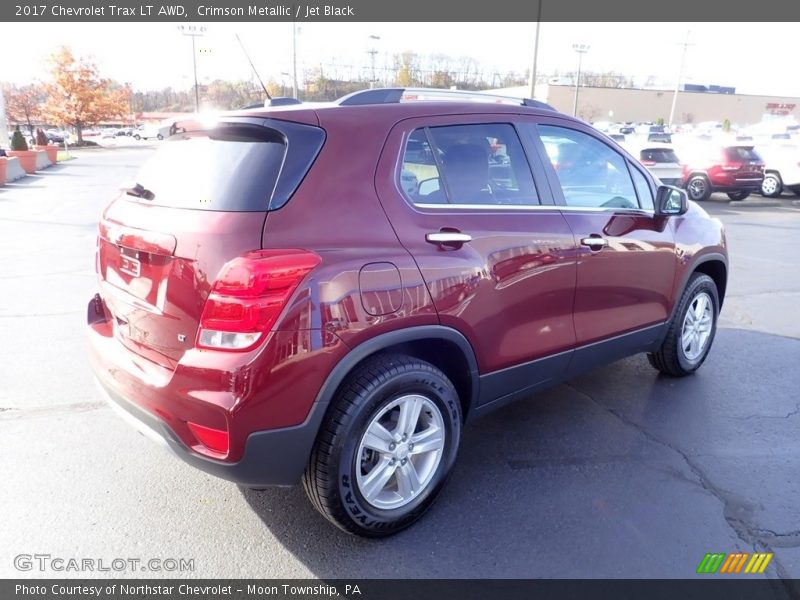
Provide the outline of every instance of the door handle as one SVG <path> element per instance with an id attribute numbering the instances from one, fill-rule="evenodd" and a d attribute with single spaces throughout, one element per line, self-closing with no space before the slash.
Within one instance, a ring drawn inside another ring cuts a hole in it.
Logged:
<path id="1" fill-rule="evenodd" d="M 588 247 L 592 250 L 600 250 L 604 247 L 608 246 L 608 242 L 605 238 L 597 236 L 591 236 L 580 239 L 581 244 Z"/>
<path id="2" fill-rule="evenodd" d="M 472 241 L 472 236 L 466 233 L 450 231 L 441 231 L 437 232 L 426 233 L 426 241 L 431 243 L 449 245 L 460 245 Z"/>

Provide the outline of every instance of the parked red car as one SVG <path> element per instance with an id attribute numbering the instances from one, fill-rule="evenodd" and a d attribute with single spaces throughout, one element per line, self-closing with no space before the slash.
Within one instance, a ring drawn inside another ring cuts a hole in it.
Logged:
<path id="1" fill-rule="evenodd" d="M 387 89 L 358 92 L 329 105 L 268 107 L 232 113 L 205 129 L 187 123 L 146 162 L 133 186 L 110 203 L 100 220 L 97 256 L 99 291 L 88 304 L 89 353 L 102 393 L 130 421 L 196 467 L 245 486 L 290 485 L 302 480 L 314 506 L 341 529 L 365 536 L 386 536 L 414 523 L 435 500 L 454 464 L 464 423 L 587 370 L 638 352 L 647 352 L 654 367 L 671 376 L 689 375 L 703 363 L 712 344 L 727 282 L 727 254 L 723 227 L 676 188 L 658 185 L 644 167 L 591 127 L 537 102 L 422 90 Z"/>
<path id="2" fill-rule="evenodd" d="M 709 146 L 699 152 L 695 152 L 695 156 L 684 164 L 684 180 L 689 199 L 696 201 L 706 201 L 713 192 L 725 192 L 731 200 L 743 200 L 754 192 L 759 191 L 764 177 L 764 161 L 751 145 L 741 145 L 735 144 L 721 147 Z"/>

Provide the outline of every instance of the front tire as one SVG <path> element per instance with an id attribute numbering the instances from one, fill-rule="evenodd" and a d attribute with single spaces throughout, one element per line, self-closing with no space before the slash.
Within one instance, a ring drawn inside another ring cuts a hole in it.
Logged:
<path id="1" fill-rule="evenodd" d="M 747 191 L 741 190 L 742 191 L 732 192 L 727 194 L 727 195 L 731 201 L 740 201 L 746 199 L 751 193 Z"/>
<path id="2" fill-rule="evenodd" d="M 691 177 L 690 177 L 686 184 L 687 194 L 691 200 L 698 202 L 706 201 L 711 196 L 711 186 L 709 180 L 703 175 L 696 175 Z"/>
<path id="3" fill-rule="evenodd" d="M 366 537 L 384 537 L 398 532 L 416 522 L 433 503 L 444 485 L 456 458 L 459 444 L 462 417 L 459 399 L 454 386 L 443 372 L 429 363 L 406 355 L 381 355 L 367 361 L 350 376 L 341 389 L 320 432 L 303 479 L 307 494 L 315 508 L 334 524 L 347 532 Z"/>
<path id="4" fill-rule="evenodd" d="M 669 325 L 666 337 L 657 351 L 648 355 L 649 362 L 655 368 L 665 374 L 675 377 L 683 377 L 696 371 L 706 359 L 714 339 L 719 311 L 719 298 L 716 284 L 709 276 L 701 273 L 695 273 L 690 279 Z"/>
<path id="5" fill-rule="evenodd" d="M 776 173 L 767 173 L 764 178 L 761 185 L 761 193 L 763 196 L 772 198 L 781 196 L 783 185 L 780 176 Z"/>

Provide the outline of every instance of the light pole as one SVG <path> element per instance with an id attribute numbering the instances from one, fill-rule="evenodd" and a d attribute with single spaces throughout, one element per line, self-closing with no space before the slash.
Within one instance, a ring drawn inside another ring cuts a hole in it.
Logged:
<path id="1" fill-rule="evenodd" d="M 292 44 L 292 97 L 296 99 L 298 98 L 297 62 L 297 36 L 298 32 L 297 23 L 293 21 Z"/>
<path id="2" fill-rule="evenodd" d="M 374 88 L 376 80 L 375 69 L 375 63 L 376 55 L 378 51 L 374 46 L 366 52 L 370 55 L 371 65 L 371 77 L 370 88 Z M 373 41 L 378 41 L 381 39 L 380 36 L 374 35 L 369 35 L 368 38 Z"/>
<path id="3" fill-rule="evenodd" d="M 194 79 L 195 101 L 195 112 L 199 112 L 199 90 L 197 74 L 196 53 L 196 38 L 205 35 L 206 27 L 200 26 L 187 26 L 179 25 L 178 28 L 184 36 L 188 36 L 191 37 L 192 43 L 192 55 Z"/>
<path id="4" fill-rule="evenodd" d="M 538 5 L 534 49 L 529 83 L 530 91 L 530 98 L 535 100 L 535 90 L 537 74 L 538 47 L 539 45 L 539 32 L 540 28 L 542 4 L 543 0 L 538 0 Z"/>
<path id="5" fill-rule="evenodd" d="M 589 52 L 590 46 L 586 44 L 573 44 L 572 47 L 574 51 L 578 54 L 578 63 L 577 74 L 575 82 L 574 104 L 573 109 L 573 116 L 577 116 L 578 98 L 582 61 L 583 55 Z"/>
<path id="6" fill-rule="evenodd" d="M 683 49 L 677 81 L 672 101 L 668 125 L 670 129 L 672 128 L 677 101 L 684 69 L 686 55 L 688 46 L 690 46 L 689 39 L 690 31 L 687 30 L 685 41 L 682 45 Z"/>

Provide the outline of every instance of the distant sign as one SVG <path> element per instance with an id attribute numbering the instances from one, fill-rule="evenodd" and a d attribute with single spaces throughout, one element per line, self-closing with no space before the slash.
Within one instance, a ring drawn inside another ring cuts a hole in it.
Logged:
<path id="1" fill-rule="evenodd" d="M 779 115 L 781 116 L 788 115 L 794 111 L 796 104 L 782 103 L 766 103 L 766 112 L 773 115 Z"/>

